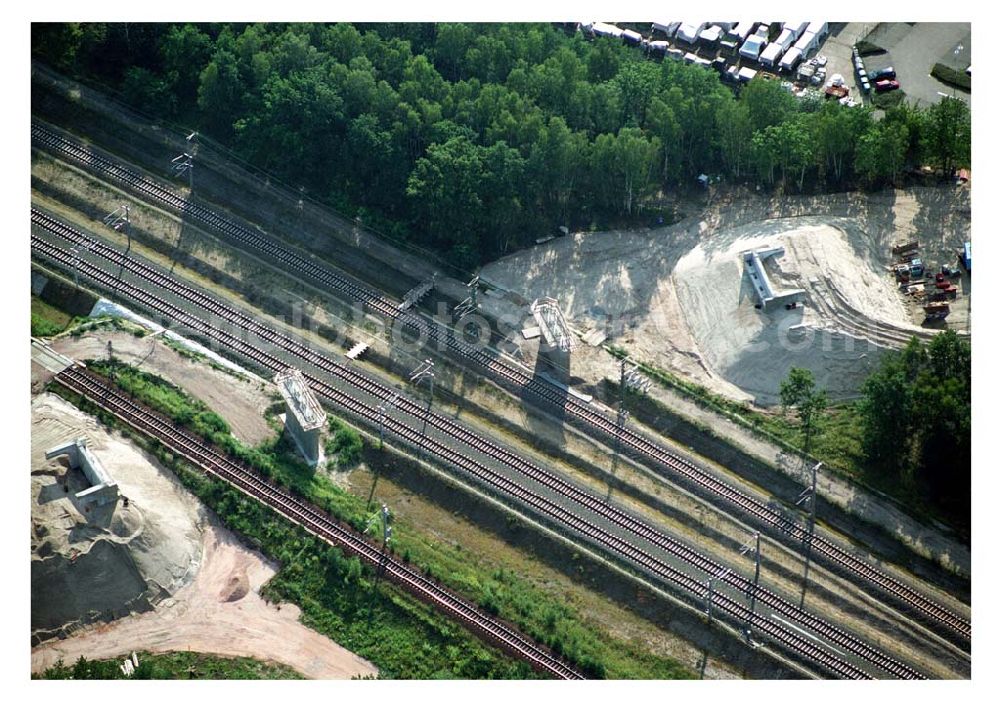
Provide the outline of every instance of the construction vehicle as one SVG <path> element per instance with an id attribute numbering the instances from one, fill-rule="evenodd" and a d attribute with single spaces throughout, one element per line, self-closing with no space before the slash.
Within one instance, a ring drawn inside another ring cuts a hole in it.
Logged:
<path id="1" fill-rule="evenodd" d="M 963 248 L 959 250 L 959 260 L 968 272 L 971 274 L 971 242 L 966 242 Z"/>
<path id="2" fill-rule="evenodd" d="M 905 258 L 907 260 L 911 259 L 913 254 L 919 249 L 919 242 L 914 240 L 901 245 L 895 246 L 891 248 L 892 255 L 901 261 Z"/>
<path id="3" fill-rule="evenodd" d="M 950 307 L 948 303 L 943 301 L 938 302 L 933 302 L 929 303 L 923 307 L 925 314 L 925 321 L 934 320 L 942 320 L 946 318 L 950 312 Z"/>
<path id="4" fill-rule="evenodd" d="M 934 291 L 929 297 L 929 301 L 942 301 L 950 298 L 953 299 L 957 297 L 957 287 L 953 285 L 950 285 L 946 288 L 940 288 Z"/>

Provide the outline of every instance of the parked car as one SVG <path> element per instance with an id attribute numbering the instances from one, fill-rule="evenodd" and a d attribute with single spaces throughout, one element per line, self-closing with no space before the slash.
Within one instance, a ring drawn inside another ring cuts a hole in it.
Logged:
<path id="1" fill-rule="evenodd" d="M 884 80 L 876 81 L 874 85 L 875 91 L 880 93 L 895 90 L 900 88 L 900 84 L 897 80 L 885 79 Z"/>
<path id="2" fill-rule="evenodd" d="M 896 74 L 892 66 L 885 68 L 869 72 L 868 77 L 875 82 L 883 79 L 896 79 Z"/>

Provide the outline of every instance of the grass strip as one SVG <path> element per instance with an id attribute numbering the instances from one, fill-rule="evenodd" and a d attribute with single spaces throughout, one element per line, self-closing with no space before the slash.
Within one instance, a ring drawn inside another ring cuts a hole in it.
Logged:
<path id="1" fill-rule="evenodd" d="M 300 679 L 304 678 L 290 667 L 273 662 L 267 662 L 245 657 L 228 657 L 192 652 L 171 652 L 154 654 L 144 651 L 136 653 L 139 663 L 131 676 L 126 676 L 120 667 L 126 658 L 89 660 L 82 656 L 71 666 L 65 665 L 61 660 L 39 674 L 32 674 L 32 679 L 58 680 L 95 680 L 148 679 L 197 680 L 213 679 L 252 680 L 266 679 L 271 680 Z"/>
<path id="2" fill-rule="evenodd" d="M 176 470 L 186 485 L 219 514 L 226 524 L 283 565 L 264 589 L 266 596 L 295 603 L 303 610 L 302 621 L 376 664 L 386 678 L 523 678 L 535 675 L 525 664 L 487 646 L 451 620 L 386 583 L 372 589 L 373 574 L 355 558 L 348 558 L 212 477 L 180 467 L 161 448 L 157 455 Z M 485 554 L 473 554 L 401 521 L 393 523 L 392 551 L 484 609 L 517 625 L 522 631 L 551 648 L 593 678 L 658 679 L 690 678 L 694 674 L 674 660 L 649 653 L 640 643 L 614 638 L 573 607 L 558 591 L 548 590 L 512 569 L 499 567 Z M 114 364 L 116 384 L 136 398 L 222 447 L 228 454 L 247 463 L 283 487 L 307 499 L 360 531 L 376 522 L 364 499 L 347 492 L 297 458 L 290 443 L 277 436 L 255 447 L 246 447 L 231 435 L 227 423 L 198 400 L 160 378 L 116 362 L 90 361 L 91 371 L 107 374 Z M 373 467 L 386 458 L 339 418 L 331 418 L 332 442 L 339 447 L 337 463 L 345 452 Z"/>

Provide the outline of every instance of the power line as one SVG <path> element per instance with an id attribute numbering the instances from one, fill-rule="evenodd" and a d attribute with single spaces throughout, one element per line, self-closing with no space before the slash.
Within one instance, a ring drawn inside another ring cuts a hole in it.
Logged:
<path id="1" fill-rule="evenodd" d="M 130 211 L 129 205 L 124 203 L 103 219 L 104 224 L 116 231 L 124 231 L 127 238 L 127 244 L 125 252 L 122 255 L 117 280 L 120 283 L 123 273 L 126 258 L 128 257 L 131 247 L 131 234 Z"/>
<path id="2" fill-rule="evenodd" d="M 748 643 L 756 648 L 757 644 L 752 640 L 751 623 L 754 613 L 758 588 L 760 572 L 760 533 L 755 531 L 748 542 L 745 543 L 740 549 L 740 555 L 746 555 L 752 550 L 755 563 L 755 570 L 752 586 L 748 585 L 747 597 L 750 601 L 750 605 L 745 624 L 744 634 Z"/>

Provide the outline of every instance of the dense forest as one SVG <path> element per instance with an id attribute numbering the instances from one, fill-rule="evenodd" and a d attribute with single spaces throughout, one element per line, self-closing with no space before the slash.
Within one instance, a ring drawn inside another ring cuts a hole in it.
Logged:
<path id="1" fill-rule="evenodd" d="M 906 485 L 922 487 L 936 506 L 964 525 L 968 523 L 971 505 L 971 345 L 948 330 L 922 345 L 915 337 L 902 351 L 884 356 L 879 367 L 865 382 L 860 406 L 863 426 L 863 448 L 873 470 Z"/>
<path id="2" fill-rule="evenodd" d="M 822 98 L 800 99 L 783 90 L 777 81 L 753 80 L 736 95 L 713 71 L 676 62 L 649 60 L 640 50 L 610 39 L 591 40 L 568 27 L 540 24 L 93 24 L 32 24 L 32 55 L 60 70 L 107 85 L 140 111 L 205 133 L 255 164 L 395 239 L 406 240 L 447 255 L 457 266 L 469 269 L 525 245 L 563 224 L 576 227 L 653 217 L 655 194 L 689 187 L 700 173 L 791 191 L 875 187 L 899 181 L 913 166 L 930 165 L 946 175 L 969 162 L 971 124 L 966 103 L 948 98 L 926 110 L 903 104 L 877 116 L 868 108 L 848 108 Z"/>

